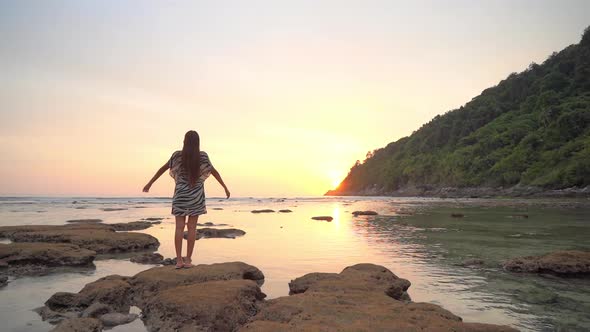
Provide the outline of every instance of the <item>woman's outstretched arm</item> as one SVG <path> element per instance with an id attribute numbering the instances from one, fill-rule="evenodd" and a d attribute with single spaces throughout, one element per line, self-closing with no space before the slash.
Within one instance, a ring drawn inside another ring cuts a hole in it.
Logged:
<path id="1" fill-rule="evenodd" d="M 221 176 L 218 171 L 214 168 L 213 169 L 211 173 L 214 177 L 220 184 L 224 189 L 226 194 L 226 196 L 229 200 L 230 196 L 230 193 Z"/>
<path id="2" fill-rule="evenodd" d="M 143 192 L 149 192 L 149 190 L 152 185 L 162 174 L 167 171 L 169 167 L 168 163 L 166 163 L 159 169 L 149 182 L 145 186 L 143 189 Z"/>

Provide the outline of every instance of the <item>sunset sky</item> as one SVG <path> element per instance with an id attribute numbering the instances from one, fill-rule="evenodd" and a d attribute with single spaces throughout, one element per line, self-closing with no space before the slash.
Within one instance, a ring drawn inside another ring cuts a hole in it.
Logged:
<path id="1" fill-rule="evenodd" d="M 172 196 L 173 181 L 166 173 L 146 195 L 140 189 L 175 150 L 182 148 L 182 137 L 189 128 L 200 132 L 202 150 L 206 151 L 235 196 L 279 196 L 320 195 L 340 181 L 357 159 L 364 159 L 366 152 L 408 135 L 436 115 L 458 107 L 511 73 L 524 70 L 531 62 L 541 62 L 550 54 L 578 41 L 585 27 L 590 25 L 590 1 L 274 1 L 52 1 L 0 0 L 0 195 Z M 208 195 L 219 196 L 223 191 L 212 178 L 206 184 Z"/>

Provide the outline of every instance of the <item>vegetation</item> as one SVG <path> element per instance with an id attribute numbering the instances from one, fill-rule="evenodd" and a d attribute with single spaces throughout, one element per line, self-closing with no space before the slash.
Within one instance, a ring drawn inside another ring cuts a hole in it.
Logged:
<path id="1" fill-rule="evenodd" d="M 354 165 L 345 179 L 337 189 L 335 193 L 353 193 L 369 188 L 375 188 L 384 193 L 411 186 L 456 187 L 500 186 L 509 187 L 519 184 L 552 189 L 590 185 L 590 26 L 585 31 L 579 44 L 569 46 L 558 53 L 554 53 L 541 65 L 533 63 L 523 72 L 511 74 L 496 86 L 485 90 L 464 106 L 436 117 L 409 136 L 367 154 L 367 159 Z"/>

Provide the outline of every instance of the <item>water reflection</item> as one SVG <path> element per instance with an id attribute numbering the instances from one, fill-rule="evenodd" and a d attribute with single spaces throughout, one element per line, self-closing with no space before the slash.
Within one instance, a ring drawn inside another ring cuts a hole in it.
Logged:
<path id="1" fill-rule="evenodd" d="M 437 303 L 468 321 L 509 324 L 524 330 L 579 330 L 590 329 L 590 286 L 588 281 L 508 274 L 497 266 L 507 257 L 536 254 L 558 249 L 587 248 L 589 208 L 569 209 L 555 209 L 550 206 L 523 204 L 515 207 L 504 201 L 477 201 L 478 208 L 469 200 L 313 197 L 315 198 L 208 200 L 209 213 L 201 217 L 199 222 L 223 223 L 247 232 L 242 238 L 198 240 L 194 259 L 197 264 L 230 261 L 243 261 L 256 266 L 264 272 L 266 279 L 263 290 L 271 298 L 287 295 L 289 280 L 310 272 L 340 272 L 344 267 L 362 262 L 369 262 L 386 266 L 398 275 L 411 281 L 410 294 L 414 300 Z M 169 199 L 142 200 L 119 199 L 76 199 L 60 199 L 0 202 L 0 219 L 3 224 L 62 224 L 68 219 L 100 218 L 107 223 L 133 221 L 149 217 L 165 217 L 162 223 L 143 231 L 158 238 L 162 246 L 157 250 L 165 257 L 174 257 L 173 222 L 169 215 Z M 128 261 L 130 255 L 100 256 L 95 271 L 67 272 L 40 277 L 16 279 L 0 292 L 0 319 L 8 330 L 47 331 L 50 327 L 29 310 L 41 305 L 56 291 L 77 291 L 85 284 L 108 274 L 132 275 L 151 266 L 133 264 Z M 484 259 L 484 264 L 477 269 L 458 266 L 468 258 Z M 251 214 L 251 209 L 292 209 L 291 213 Z M 352 217 L 351 212 L 357 210 L 375 210 L 381 215 Z M 332 215 L 333 222 L 315 221 L 310 218 L 319 215 Z M 523 219 L 510 217 L 517 213 L 526 213 L 530 218 Z M 451 213 L 463 213 L 465 218 L 450 218 Z M 137 321 L 129 329 L 138 330 Z M 106 208 L 127 210 L 102 211 Z"/>

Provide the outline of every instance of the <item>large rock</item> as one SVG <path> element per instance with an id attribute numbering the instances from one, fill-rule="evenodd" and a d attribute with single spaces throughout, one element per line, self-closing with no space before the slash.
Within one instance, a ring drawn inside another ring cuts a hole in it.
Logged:
<path id="1" fill-rule="evenodd" d="M 233 239 L 245 235 L 246 233 L 245 231 L 238 229 L 226 229 L 206 228 L 202 228 L 197 231 L 197 240 L 203 238 L 205 239 L 210 238 L 229 238 Z M 184 231 L 184 239 L 187 239 L 188 235 L 188 232 Z"/>
<path id="2" fill-rule="evenodd" d="M 228 280 L 226 281 L 212 281 L 177 287 L 160 292 L 148 301 L 143 310 L 147 327 L 151 331 L 233 331 L 245 323 L 258 312 L 261 301 L 265 296 L 255 282 L 250 280 Z"/>
<path id="3" fill-rule="evenodd" d="M 590 252 L 582 251 L 559 251 L 540 256 L 531 256 L 515 258 L 509 260 L 503 264 L 505 270 L 513 272 L 538 273 L 549 273 L 561 276 L 586 276 L 590 275 Z"/>
<path id="4" fill-rule="evenodd" d="M 95 251 L 84 249 L 76 245 L 57 243 L 11 243 L 7 244 L 0 244 L 0 265 L 5 267 L 0 269 L 0 271 L 5 270 L 9 274 L 15 274 L 17 275 L 43 272 L 50 268 L 65 266 L 91 266 L 96 255 Z"/>
<path id="5" fill-rule="evenodd" d="M 434 304 L 418 303 L 396 300 L 396 298 L 404 299 L 403 295 L 409 286 L 409 281 L 399 278 L 384 267 L 371 264 L 359 264 L 345 269 L 339 274 L 329 273 L 312 273 L 291 281 L 290 286 L 292 295 L 269 300 L 251 320 L 239 331 L 516 331 L 510 327 L 462 322 L 461 318 Z"/>
<path id="6" fill-rule="evenodd" d="M 99 332 L 103 330 L 103 325 L 98 319 L 92 318 L 74 318 L 65 320 L 55 327 L 51 332 Z"/>
<path id="7" fill-rule="evenodd" d="M 10 226 L 0 227 L 0 237 L 6 237 L 10 239 L 14 242 L 34 242 L 67 243 L 77 245 L 83 248 L 95 251 L 98 253 L 111 253 L 153 249 L 158 247 L 159 243 L 157 239 L 151 235 L 138 233 L 116 232 L 115 227 L 104 224 L 74 224 L 69 225 L 51 226 L 47 225 L 43 226 L 34 225 L 20 226 Z"/>
<path id="8" fill-rule="evenodd" d="M 227 280 L 252 280 L 261 285 L 264 281 L 264 275 L 258 268 L 241 262 L 232 262 L 207 265 L 203 264 L 197 265 L 189 269 L 182 269 L 178 270 L 171 266 L 156 267 L 139 273 L 133 277 L 130 281 L 134 288 L 135 302 L 139 304 L 143 303 L 154 295 L 164 290 L 176 287 L 212 281 Z"/>
<path id="9" fill-rule="evenodd" d="M 121 312 L 128 312 L 130 307 L 131 290 L 131 286 L 129 282 L 130 278 L 116 275 L 111 275 L 88 284 L 79 293 L 58 292 L 45 302 L 46 307 L 56 312 L 79 312 L 81 313 L 95 303 L 101 303 L 108 306 L 112 311 Z"/>

